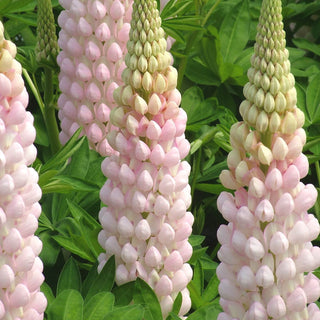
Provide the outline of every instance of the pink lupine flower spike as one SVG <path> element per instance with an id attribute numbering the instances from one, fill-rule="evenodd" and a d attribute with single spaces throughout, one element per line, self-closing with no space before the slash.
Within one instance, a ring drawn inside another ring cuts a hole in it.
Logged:
<path id="1" fill-rule="evenodd" d="M 38 218 L 41 213 L 41 208 L 38 202 L 41 197 L 41 190 L 37 183 L 38 175 L 34 169 L 26 167 L 34 162 L 37 150 L 33 144 L 36 132 L 33 123 L 33 116 L 26 109 L 28 102 L 28 95 L 21 75 L 22 69 L 20 63 L 15 60 L 16 48 L 13 43 L 4 39 L 4 28 L 0 21 L 0 231 L 1 235 L 0 242 L 1 249 L 0 268 L 0 319 L 9 320 L 9 319 L 42 320 L 47 303 L 45 296 L 39 289 L 44 279 L 42 272 L 44 267 L 38 256 L 42 248 L 42 242 L 34 234 L 38 226 Z"/>
<path id="2" fill-rule="evenodd" d="M 60 0 L 60 3 L 64 9 L 58 18 L 58 22 L 61 27 L 58 41 L 61 51 L 57 59 L 61 71 L 59 77 L 59 85 L 62 93 L 58 100 L 59 112 L 59 117 L 61 124 L 60 140 L 64 145 L 79 127 L 83 127 L 83 132 L 88 138 L 90 146 L 103 156 L 109 155 L 114 152 L 107 142 L 106 136 L 110 113 L 116 104 L 113 98 L 113 92 L 118 86 L 123 84 L 121 77 L 122 72 L 125 67 L 124 60 L 129 33 L 132 8 L 132 0 L 101 1 Z M 116 130 L 116 126 L 111 126 L 108 130 Z"/>
<path id="3" fill-rule="evenodd" d="M 111 112 L 109 122 L 119 130 L 109 131 L 107 138 L 110 145 L 118 154 L 105 159 L 102 165 L 103 172 L 108 178 L 100 193 L 101 199 L 107 206 L 101 209 L 99 216 L 103 229 L 99 235 L 99 242 L 106 252 L 99 256 L 99 271 L 111 255 L 116 255 L 116 281 L 119 285 L 140 277 L 146 281 L 154 290 L 159 299 L 164 319 L 171 310 L 174 300 L 180 291 L 183 298 L 179 315 L 183 315 L 189 310 L 191 303 L 187 286 L 192 276 L 192 270 L 188 263 L 193 250 L 187 239 L 192 232 L 193 216 L 187 210 L 191 202 L 190 187 L 187 182 L 190 171 L 189 163 L 181 160 L 188 154 L 190 146 L 184 135 L 187 118 L 183 109 L 179 108 L 181 97 L 176 87 L 177 79 L 177 70 L 171 66 L 172 58 L 166 50 L 167 46 L 155 0 L 139 0 L 134 3 L 129 41 L 127 45 L 128 53 L 125 58 L 127 67 L 122 74 L 124 85 L 115 90 L 114 97 L 118 105 Z"/>
<path id="4" fill-rule="evenodd" d="M 300 182 L 308 173 L 308 160 L 301 152 L 307 136 L 302 128 L 304 122 L 304 113 L 296 107 L 297 99 L 294 76 L 290 72 L 289 52 L 285 47 L 285 33 L 283 29 L 280 0 L 263 0 L 255 46 L 248 75 L 249 81 L 244 87 L 245 100 L 239 105 L 243 121 L 232 126 L 230 134 L 233 150 L 229 153 L 227 161 L 229 169 L 222 172 L 220 178 L 225 187 L 235 190 L 235 194 L 224 192 L 220 194 L 217 205 L 224 218 L 228 221 L 228 225 L 221 225 L 218 231 L 218 239 L 222 246 L 217 254 L 221 262 L 216 271 L 220 280 L 219 291 L 221 296 L 220 303 L 224 311 L 218 315 L 218 320 L 265 320 L 270 319 L 293 320 L 320 320 L 320 310 L 314 302 L 319 298 L 320 290 L 319 279 L 311 272 L 320 265 L 320 249 L 310 243 L 319 235 L 319 224 L 317 219 L 307 212 L 315 203 L 318 193 L 313 185 Z"/>

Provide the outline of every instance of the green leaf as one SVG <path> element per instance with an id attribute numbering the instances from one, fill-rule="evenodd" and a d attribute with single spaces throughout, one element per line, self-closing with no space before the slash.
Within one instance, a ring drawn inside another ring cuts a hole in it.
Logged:
<path id="1" fill-rule="evenodd" d="M 200 246 L 203 242 L 205 240 L 205 236 L 201 235 L 191 235 L 188 240 L 190 244 L 194 247 L 196 246 Z"/>
<path id="2" fill-rule="evenodd" d="M 92 296 L 93 296 L 98 293 L 104 291 L 111 291 L 112 288 L 114 283 L 115 275 L 115 260 L 114 256 L 113 256 L 109 258 L 109 259 L 98 276 L 94 281 L 90 288 L 89 289 L 87 294 L 85 298 L 87 302 Z"/>
<path id="3" fill-rule="evenodd" d="M 115 296 L 115 304 L 119 306 L 124 306 L 130 304 L 130 303 L 133 299 L 133 296 L 135 288 L 135 283 L 136 282 L 132 281 L 119 286 L 114 288 L 113 292 Z"/>
<path id="4" fill-rule="evenodd" d="M 204 301 L 209 302 L 211 301 L 218 296 L 219 292 L 218 293 L 219 280 L 216 274 L 214 274 L 211 278 L 206 288 L 203 293 L 202 298 Z"/>
<path id="5" fill-rule="evenodd" d="M 200 16 L 185 16 L 181 17 L 177 17 L 169 19 L 164 20 L 162 25 L 166 28 L 176 29 L 186 31 L 199 31 L 203 30 L 203 27 L 202 27 L 198 24 Z"/>
<path id="6" fill-rule="evenodd" d="M 202 295 L 202 291 L 204 286 L 204 275 L 201 263 L 200 261 L 197 261 L 194 270 L 194 274 L 192 282 L 197 292 L 200 296 Z"/>
<path id="7" fill-rule="evenodd" d="M 220 306 L 218 301 L 215 301 L 210 304 L 204 306 L 198 309 L 190 315 L 187 319 L 188 320 L 210 320 L 217 319 L 218 316 L 221 311 L 222 313 L 222 310 Z"/>
<path id="8" fill-rule="evenodd" d="M 320 92 L 319 88 L 320 78 L 320 74 L 319 74 L 313 78 L 309 84 L 307 88 L 306 95 L 306 109 L 309 115 L 310 115 L 310 119 L 313 124 L 318 123 L 320 122 Z"/>
<path id="9" fill-rule="evenodd" d="M 81 132 L 81 128 L 79 128 L 70 139 L 66 144 L 65 146 L 61 148 L 57 154 L 56 154 L 48 161 L 41 167 L 41 173 L 51 169 L 57 169 L 60 165 L 64 163 L 79 149 L 86 138 L 85 136 L 81 137 L 78 141 L 78 138 Z"/>
<path id="10" fill-rule="evenodd" d="M 39 233 L 39 237 L 44 245 L 40 254 L 40 257 L 43 263 L 47 266 L 52 266 L 56 263 L 60 250 L 60 248 L 58 244 L 53 240 L 51 232 L 47 231 Z"/>
<path id="11" fill-rule="evenodd" d="M 140 305 L 132 305 L 128 306 L 116 308 L 111 312 L 106 315 L 103 319 L 104 320 L 140 320 L 145 319 L 144 316 L 144 310 L 142 306 Z"/>
<path id="12" fill-rule="evenodd" d="M 105 315 L 113 310 L 114 300 L 115 300 L 113 294 L 109 292 L 100 292 L 90 298 L 85 304 L 84 311 L 84 319 L 89 320 L 99 320 L 103 319 Z"/>
<path id="13" fill-rule="evenodd" d="M 174 301 L 172 309 L 172 313 L 176 314 L 177 315 L 178 315 L 181 308 L 182 302 L 182 295 L 180 291 Z"/>
<path id="14" fill-rule="evenodd" d="M 67 200 L 68 208 L 69 208 L 72 215 L 77 221 L 80 221 L 81 218 L 84 218 L 92 227 L 96 228 L 101 229 L 101 225 L 86 211 L 82 208 L 76 203 L 68 199 Z"/>
<path id="15" fill-rule="evenodd" d="M 229 13 L 225 16 L 219 31 L 221 45 L 221 52 L 225 62 L 233 63 L 238 56 L 245 47 L 249 39 L 250 19 L 248 4 L 248 0 L 241 0 L 231 9 Z"/>
<path id="16" fill-rule="evenodd" d="M 304 112 L 305 118 L 305 122 L 304 126 L 307 127 L 309 127 L 312 123 L 310 116 L 306 107 L 306 92 L 304 88 L 298 83 L 296 81 L 295 86 L 297 93 L 297 99 L 298 103 L 297 104 L 300 109 Z"/>
<path id="17" fill-rule="evenodd" d="M 219 86 L 221 82 L 219 78 L 213 73 L 214 72 L 202 64 L 198 62 L 193 59 L 189 59 L 187 64 L 186 73 L 187 77 L 191 80 L 196 84 L 203 85 L 215 86 Z"/>
<path id="18" fill-rule="evenodd" d="M 75 290 L 70 289 L 64 291 L 59 295 L 57 297 L 53 302 L 48 308 L 47 312 L 48 320 L 83 320 L 83 300 L 81 294 Z"/>
<path id="19" fill-rule="evenodd" d="M 66 236 L 60 235 L 54 235 L 56 236 L 52 236 L 52 237 L 56 242 L 69 251 L 77 255 L 82 258 L 87 260 L 91 262 L 95 262 L 95 257 L 91 256 L 90 253 L 84 251 L 83 244 L 86 241 L 79 236 L 74 236 L 70 239 L 71 238 Z"/>
<path id="20" fill-rule="evenodd" d="M 40 288 L 40 291 L 44 293 L 47 300 L 48 305 L 51 305 L 52 303 L 55 299 L 55 297 L 50 286 L 45 282 L 43 282 Z"/>
<path id="21" fill-rule="evenodd" d="M 162 315 L 161 308 L 159 302 L 155 293 L 151 288 L 146 282 L 139 278 L 137 278 L 135 284 L 135 289 L 134 296 L 133 298 L 135 303 L 144 305 L 145 310 L 144 320 L 162 320 Z"/>
<path id="22" fill-rule="evenodd" d="M 61 272 L 58 280 L 57 289 L 57 295 L 61 293 L 63 291 L 69 289 L 73 289 L 79 291 L 81 291 L 81 277 L 79 268 L 75 260 L 74 260 L 71 256 L 65 264 Z"/>
<path id="23" fill-rule="evenodd" d="M 228 168 L 226 160 L 223 161 L 216 164 L 210 168 L 206 170 L 204 170 L 202 176 L 199 176 L 197 179 L 197 183 L 204 182 L 214 179 L 218 178 L 222 170 L 226 169 Z"/>
<path id="24" fill-rule="evenodd" d="M 204 184 L 196 184 L 196 188 L 197 190 L 213 194 L 218 195 L 223 191 L 224 191 L 228 190 L 220 184 L 206 184 L 202 183 Z"/>
<path id="25" fill-rule="evenodd" d="M 87 294 L 90 288 L 91 287 L 98 276 L 97 268 L 98 266 L 98 262 L 96 262 L 91 268 L 88 273 L 85 279 L 82 284 L 82 295 L 85 297 Z"/>

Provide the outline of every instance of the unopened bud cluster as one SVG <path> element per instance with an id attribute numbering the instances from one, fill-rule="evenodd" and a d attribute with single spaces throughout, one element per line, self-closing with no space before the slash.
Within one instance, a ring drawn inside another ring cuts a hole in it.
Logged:
<path id="1" fill-rule="evenodd" d="M 60 0 L 60 3 L 65 10 L 61 12 L 58 22 L 61 27 L 59 38 L 59 45 L 62 50 L 59 55 L 57 60 L 61 70 L 59 77 L 59 85 L 62 93 L 58 101 L 59 110 L 59 117 L 61 124 L 60 140 L 64 144 L 81 125 L 83 132 L 88 138 L 91 147 L 104 156 L 114 153 L 106 139 L 106 135 L 109 130 L 116 130 L 114 126 L 109 125 L 109 118 L 111 110 L 116 106 L 113 96 L 114 90 L 123 83 L 121 79 L 122 72 L 125 67 L 124 60 L 129 33 L 132 8 L 132 1 L 118 0 L 113 1 L 91 0 L 82 1 L 78 0 Z"/>
<path id="2" fill-rule="evenodd" d="M 306 135 L 303 129 L 304 115 L 296 106 L 296 92 L 288 58 L 288 52 L 285 48 L 285 35 L 283 29 L 280 0 L 263 0 L 252 64 L 248 72 L 249 82 L 244 89 L 246 99 L 240 106 L 240 112 L 244 120 L 232 126 L 230 134 L 233 149 L 229 154 L 227 160 L 229 170 L 224 170 L 219 177 L 225 187 L 236 190 L 234 195 L 224 192 L 218 197 L 218 209 L 230 224 L 219 226 L 218 239 L 222 246 L 218 253 L 221 263 L 217 269 L 217 275 L 220 280 L 219 291 L 221 297 L 220 303 L 224 311 L 219 315 L 218 320 L 230 320 L 234 319 L 253 320 L 281 319 L 312 320 L 320 319 L 320 311 L 314 302 L 320 297 L 320 280 L 311 272 L 320 266 L 320 249 L 312 245 L 311 241 L 317 238 L 320 230 L 318 220 L 306 212 L 316 203 L 317 191 L 313 185 L 300 182 L 308 173 L 308 161 L 302 150 L 306 140 Z"/>
<path id="3" fill-rule="evenodd" d="M 187 239 L 192 232 L 193 216 L 187 210 L 191 202 L 190 187 L 187 182 L 190 171 L 189 163 L 181 160 L 189 153 L 190 146 L 184 135 L 187 120 L 186 113 L 179 106 L 181 99 L 180 92 L 176 89 L 177 71 L 170 65 L 172 57 L 165 51 L 166 45 L 156 2 L 152 0 L 137 0 L 133 6 L 133 17 L 128 45 L 128 53 L 125 59 L 127 66 L 122 75 L 125 84 L 114 92 L 114 96 L 119 106 L 111 111 L 110 121 L 119 130 L 109 132 L 107 136 L 110 146 L 119 153 L 104 160 L 102 170 L 108 178 L 100 193 L 101 199 L 108 206 L 101 209 L 99 216 L 103 229 L 99 235 L 99 243 L 107 251 L 99 256 L 100 270 L 111 255 L 116 256 L 116 283 L 122 284 L 140 277 L 152 287 L 157 295 L 165 318 L 172 309 L 174 300 L 180 291 L 183 298 L 179 315 L 183 315 L 189 310 L 191 303 L 187 286 L 192 276 L 192 269 L 187 262 L 192 254 L 192 248 Z"/>
<path id="4" fill-rule="evenodd" d="M 38 15 L 37 32 L 37 44 L 35 49 L 37 61 L 55 59 L 59 51 L 56 33 L 56 29 L 55 24 L 52 8 L 51 0 L 38 0 L 38 10 L 37 17 Z"/>
<path id="5" fill-rule="evenodd" d="M 45 296 L 39 290 L 44 278 L 42 273 L 43 265 L 38 256 L 42 248 L 42 242 L 34 234 L 38 226 L 38 218 L 41 213 L 41 208 L 38 202 L 41 197 L 41 190 L 37 183 L 38 175 L 34 169 L 26 167 L 34 162 L 36 155 L 36 149 L 33 144 L 36 133 L 33 124 L 33 116 L 26 109 L 28 102 L 28 95 L 21 75 L 22 69 L 21 65 L 15 60 L 16 48 L 13 43 L 4 39 L 4 29 L 0 21 L 0 232 L 1 236 L 0 241 L 1 252 L 0 261 L 0 319 L 14 319 L 37 320 L 43 319 L 43 315 L 47 302 Z"/>

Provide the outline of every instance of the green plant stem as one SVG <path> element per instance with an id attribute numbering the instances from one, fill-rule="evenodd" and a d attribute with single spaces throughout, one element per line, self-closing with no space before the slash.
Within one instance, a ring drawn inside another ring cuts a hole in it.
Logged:
<path id="1" fill-rule="evenodd" d="M 56 117 L 55 110 L 53 103 L 53 88 L 52 77 L 53 77 L 51 68 L 45 67 L 44 69 L 45 77 L 44 98 L 45 110 L 44 108 L 45 121 L 47 129 L 50 145 L 51 150 L 54 155 L 60 148 L 59 133 Z"/>

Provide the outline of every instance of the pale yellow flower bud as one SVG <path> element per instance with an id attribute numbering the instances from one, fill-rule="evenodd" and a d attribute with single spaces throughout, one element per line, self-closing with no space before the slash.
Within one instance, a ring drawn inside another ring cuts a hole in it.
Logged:
<path id="1" fill-rule="evenodd" d="M 143 98 L 138 95 L 136 95 L 136 97 L 134 99 L 134 109 L 139 113 L 143 115 L 144 114 L 148 111 L 148 106 L 146 102 Z"/>
<path id="2" fill-rule="evenodd" d="M 271 115 L 270 119 L 269 128 L 270 132 L 274 133 L 278 131 L 280 127 L 281 123 L 281 119 L 279 115 L 275 110 Z"/>
<path id="3" fill-rule="evenodd" d="M 145 90 L 147 91 L 151 91 L 152 87 L 153 80 L 151 74 L 149 72 L 145 72 L 142 79 L 142 85 L 144 89 Z"/>
<path id="4" fill-rule="evenodd" d="M 253 104 L 248 111 L 246 115 L 247 120 L 250 125 L 254 125 L 256 122 L 257 116 L 258 118 L 259 111 L 257 107 Z"/>
<path id="5" fill-rule="evenodd" d="M 286 143 L 281 137 L 277 137 L 273 146 L 272 149 L 273 158 L 276 160 L 283 160 L 285 159 L 288 152 L 288 147 Z"/>
<path id="6" fill-rule="evenodd" d="M 275 107 L 275 103 L 273 95 L 269 92 L 267 92 L 264 103 L 264 110 L 268 113 L 274 112 L 273 111 Z"/>
<path id="7" fill-rule="evenodd" d="M 130 101 L 133 95 L 133 91 L 131 86 L 130 85 L 126 85 L 128 86 L 125 86 L 122 92 L 121 99 L 122 104 L 125 105 L 130 105 Z"/>
<path id="8" fill-rule="evenodd" d="M 267 130 L 269 122 L 268 116 L 265 111 L 261 111 L 258 117 L 257 118 L 256 125 L 256 129 L 260 132 L 265 132 Z"/>
<path id="9" fill-rule="evenodd" d="M 279 91 L 275 99 L 275 110 L 279 113 L 281 114 L 282 113 L 286 110 L 287 102 L 285 97 L 281 91 Z"/>
<path id="10" fill-rule="evenodd" d="M 142 83 L 142 79 L 141 74 L 139 71 L 139 70 L 136 69 L 132 74 L 131 79 L 131 83 L 134 88 L 137 89 L 141 88 Z"/>
<path id="11" fill-rule="evenodd" d="M 261 163 L 265 165 L 270 165 L 273 159 L 273 156 L 271 150 L 262 144 L 259 146 L 258 153 L 258 158 Z"/>
<path id="12" fill-rule="evenodd" d="M 243 184 L 246 177 L 248 176 L 249 170 L 247 162 L 243 160 L 237 166 L 235 170 L 235 177 L 237 182 Z"/>
<path id="13" fill-rule="evenodd" d="M 263 108 L 265 97 L 265 96 L 264 92 L 262 88 L 260 88 L 256 94 L 254 98 L 254 103 L 257 107 L 262 108 Z"/>
<path id="14" fill-rule="evenodd" d="M 282 124 L 281 129 L 282 133 L 287 134 L 293 134 L 297 128 L 297 121 L 294 116 L 292 112 L 287 112 L 282 122 Z"/>
<path id="15" fill-rule="evenodd" d="M 149 59 L 148 67 L 148 71 L 151 73 L 153 73 L 158 70 L 158 63 L 157 59 L 153 56 L 152 55 Z"/>
<path id="16" fill-rule="evenodd" d="M 138 60 L 138 62 L 137 66 L 139 70 L 143 73 L 147 71 L 148 67 L 148 63 L 146 57 L 143 55 L 141 55 Z"/>
<path id="17" fill-rule="evenodd" d="M 227 162 L 229 169 L 235 169 L 241 161 L 242 159 L 241 154 L 239 150 L 240 149 L 235 148 L 229 152 L 227 159 Z"/>
<path id="18" fill-rule="evenodd" d="M 154 91 L 160 94 L 167 90 L 167 81 L 163 75 L 162 74 L 158 74 L 155 80 Z"/>
<path id="19" fill-rule="evenodd" d="M 246 115 L 249 110 L 251 106 L 251 104 L 248 100 L 244 100 L 240 105 L 239 109 L 240 115 L 241 115 L 243 119 L 247 119 L 247 116 Z"/>
<path id="20" fill-rule="evenodd" d="M 2 49 L 1 53 L 0 62 L 0 72 L 2 73 L 6 72 L 10 70 L 12 66 L 13 58 L 7 49 Z"/>
<path id="21" fill-rule="evenodd" d="M 280 84 L 277 78 L 276 77 L 272 77 L 270 84 L 270 93 L 275 96 L 280 90 Z"/>
<path id="22" fill-rule="evenodd" d="M 261 87 L 262 87 L 264 91 L 268 91 L 270 87 L 270 80 L 266 73 L 264 73 L 261 79 L 260 84 L 261 82 Z"/>
<path id="23" fill-rule="evenodd" d="M 219 178 L 223 186 L 229 189 L 234 190 L 235 190 L 242 186 L 237 182 L 232 174 L 229 170 L 223 170 L 220 175 Z"/>
<path id="24" fill-rule="evenodd" d="M 111 110 L 110 117 L 110 122 L 114 125 L 120 127 L 120 128 L 125 126 L 124 118 L 125 112 L 123 108 L 124 107 L 116 107 Z"/>

